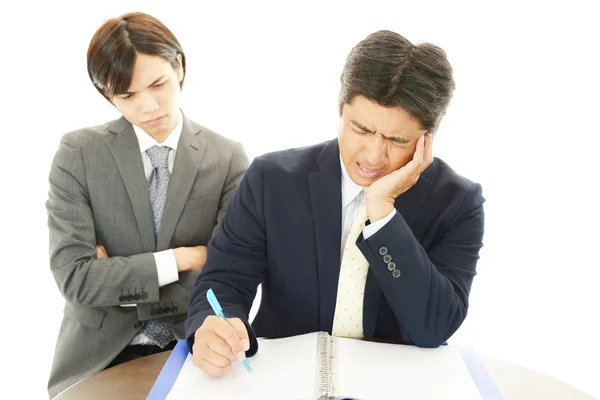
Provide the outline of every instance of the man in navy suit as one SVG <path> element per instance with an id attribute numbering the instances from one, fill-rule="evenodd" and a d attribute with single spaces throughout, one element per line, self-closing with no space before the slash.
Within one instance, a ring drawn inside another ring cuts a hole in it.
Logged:
<path id="1" fill-rule="evenodd" d="M 220 232 L 208 244 L 208 260 L 191 293 L 186 331 L 195 366 L 212 375 L 223 375 L 231 369 L 231 362 L 258 352 L 257 337 L 282 337 L 320 331 L 343 337 L 387 339 L 432 348 L 443 344 L 461 325 L 467 314 L 469 292 L 475 273 L 484 230 L 482 187 L 457 174 L 446 163 L 432 155 L 432 141 L 455 88 L 450 65 L 443 50 L 429 43 L 414 45 L 395 32 L 381 31 L 369 35 L 351 50 L 342 73 L 339 109 L 341 121 L 338 138 L 318 145 L 268 154 L 254 160 L 229 204 Z M 215 316 L 205 296 L 212 287 L 223 308 L 227 321 Z M 262 301 L 256 318 L 250 326 L 247 318 L 258 286 L 262 282 Z"/>

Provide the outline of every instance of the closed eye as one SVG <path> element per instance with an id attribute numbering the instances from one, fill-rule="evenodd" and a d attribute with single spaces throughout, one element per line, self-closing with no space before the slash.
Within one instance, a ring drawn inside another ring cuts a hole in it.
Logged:
<path id="1" fill-rule="evenodd" d="M 366 135 L 370 133 L 371 132 L 368 132 L 356 129 L 357 128 L 352 127 L 351 129 L 357 134 L 362 135 Z"/>

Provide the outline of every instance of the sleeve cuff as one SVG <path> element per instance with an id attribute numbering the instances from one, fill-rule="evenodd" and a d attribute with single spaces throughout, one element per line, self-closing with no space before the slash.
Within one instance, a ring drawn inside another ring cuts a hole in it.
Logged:
<path id="1" fill-rule="evenodd" d="M 177 265 L 173 249 L 169 249 L 164 251 L 153 253 L 155 260 L 157 268 L 158 282 L 160 288 L 168 284 L 175 282 L 179 280 Z"/>
<path id="2" fill-rule="evenodd" d="M 363 237 L 365 241 L 376 233 L 388 223 L 396 214 L 397 210 L 394 208 L 387 216 L 380 220 L 374 223 L 365 226 L 363 230 Z"/>

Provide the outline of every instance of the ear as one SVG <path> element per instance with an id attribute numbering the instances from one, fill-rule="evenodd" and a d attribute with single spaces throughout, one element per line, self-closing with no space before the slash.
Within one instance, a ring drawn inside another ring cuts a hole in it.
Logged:
<path id="1" fill-rule="evenodd" d="M 180 53 L 179 52 L 176 56 L 177 59 L 179 64 L 179 68 L 177 69 L 178 79 L 180 83 L 183 81 L 185 74 L 184 70 L 183 69 L 182 58 L 182 54 Z"/>

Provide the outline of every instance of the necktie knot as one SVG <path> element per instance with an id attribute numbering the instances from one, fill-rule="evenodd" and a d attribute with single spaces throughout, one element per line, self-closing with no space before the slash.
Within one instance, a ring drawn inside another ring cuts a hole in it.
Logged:
<path id="1" fill-rule="evenodd" d="M 154 168 L 167 168 L 168 155 L 170 148 L 166 146 L 159 146 L 155 145 L 150 148 L 146 151 Z"/>

